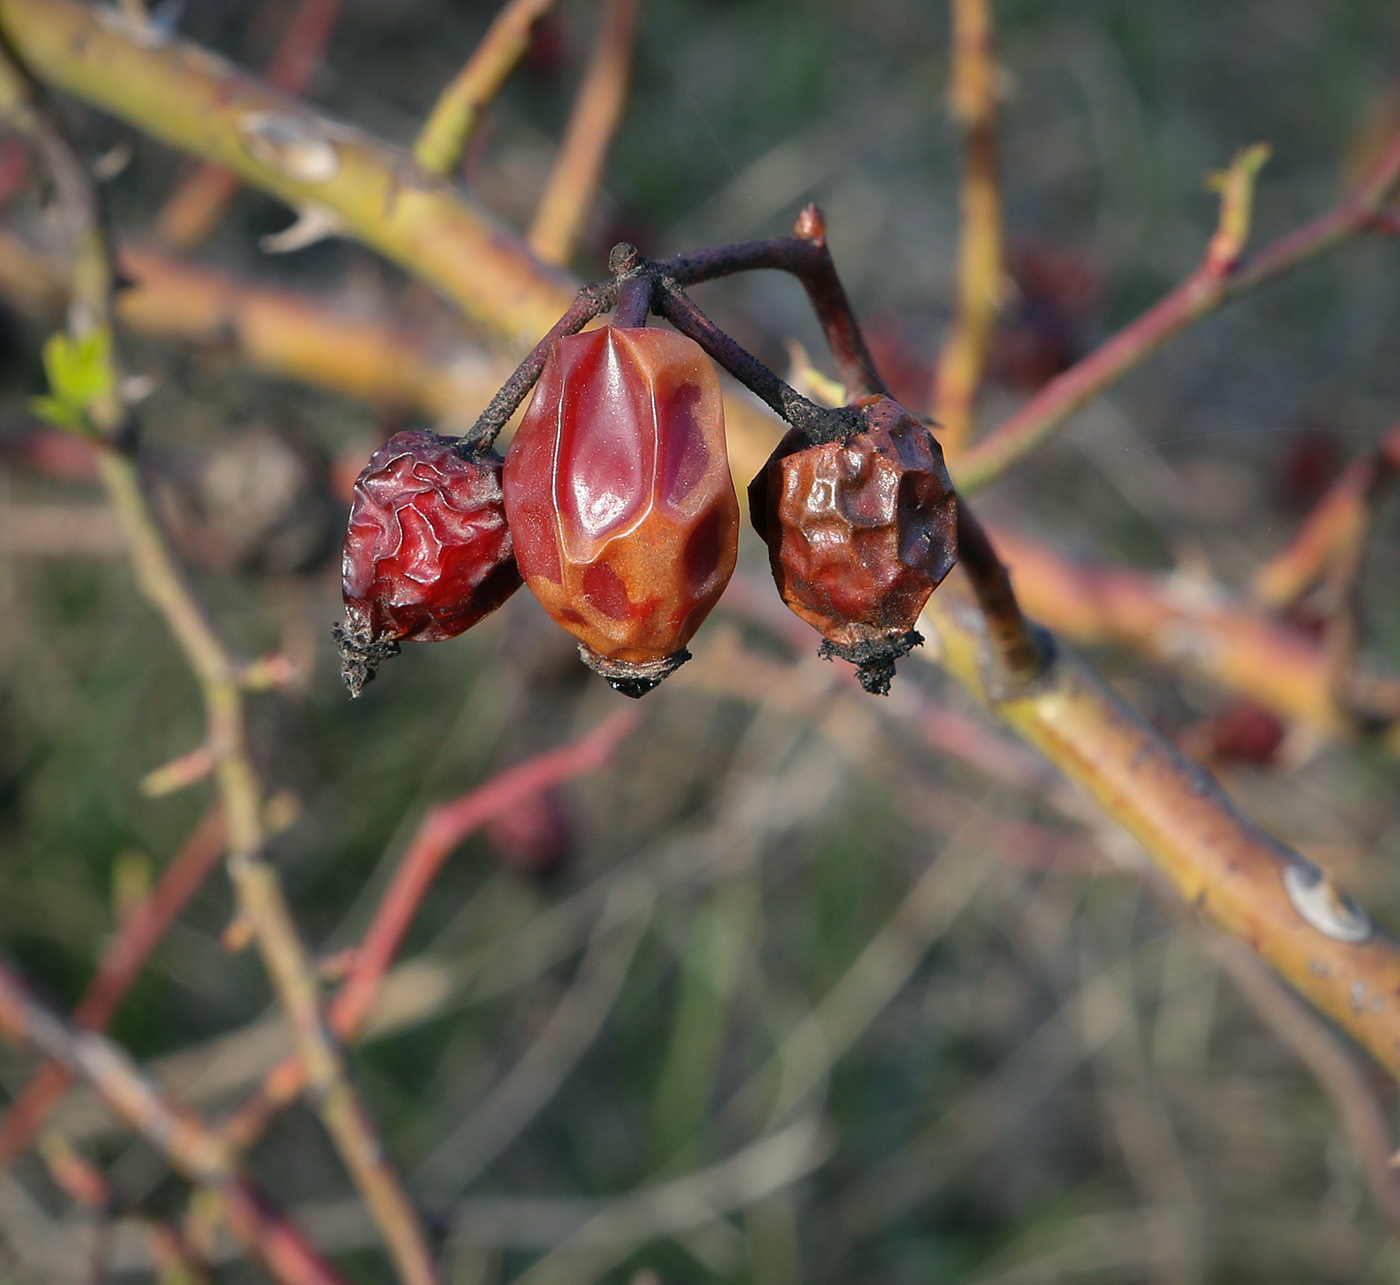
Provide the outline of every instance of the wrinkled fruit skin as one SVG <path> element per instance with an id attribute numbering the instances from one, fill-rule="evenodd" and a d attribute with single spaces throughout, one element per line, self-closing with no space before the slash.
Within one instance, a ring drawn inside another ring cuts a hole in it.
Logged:
<path id="1" fill-rule="evenodd" d="M 857 664 L 865 690 L 886 695 L 896 659 L 922 640 L 913 627 L 925 602 L 953 565 L 956 555 L 956 500 L 939 447 L 923 424 L 889 397 L 872 397 L 857 403 L 866 425 L 863 431 L 829 443 L 812 445 L 790 430 L 748 489 L 752 524 L 768 545 L 774 579 L 787 606 L 824 635 L 823 654 L 840 656 Z"/>
<path id="2" fill-rule="evenodd" d="M 651 328 L 606 327 L 560 339 L 549 354 L 525 417 L 504 462 L 503 490 L 518 561 L 526 583 L 555 621 L 580 641 L 583 658 L 625 694 L 640 696 L 689 656 L 683 649 L 728 583 L 736 561 L 739 511 L 727 463 L 720 387 L 713 367 L 698 345 L 679 334 Z"/>
<path id="3" fill-rule="evenodd" d="M 355 485 L 343 552 L 343 591 L 348 624 L 337 628 L 345 680 L 355 696 L 372 677 L 378 661 L 397 652 L 400 640 L 436 641 L 457 636 L 502 604 L 521 584 L 502 501 L 499 457 L 485 451 L 464 459 L 454 448 L 456 442 L 425 431 L 399 432 L 374 453 Z"/>

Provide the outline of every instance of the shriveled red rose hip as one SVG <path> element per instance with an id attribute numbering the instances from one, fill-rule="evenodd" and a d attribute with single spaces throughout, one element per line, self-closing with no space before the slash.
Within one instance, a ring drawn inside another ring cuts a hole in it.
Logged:
<path id="1" fill-rule="evenodd" d="M 939 448 L 924 425 L 892 399 L 880 395 L 858 402 L 864 429 L 829 443 L 811 444 L 794 430 L 787 434 L 749 488 L 751 519 L 769 547 L 771 569 L 784 602 L 823 635 L 822 654 L 839 656 L 856 664 L 863 687 L 873 693 L 887 695 L 895 661 L 922 640 L 913 627 L 926 600 L 952 567 L 956 554 L 956 500 Z"/>
<path id="2" fill-rule="evenodd" d="M 353 695 L 358 696 L 381 660 L 396 653 L 401 640 L 435 641 L 457 636 L 499 606 L 521 583 L 502 503 L 500 458 L 489 451 L 458 453 L 456 441 L 425 431 L 399 432 L 375 452 L 356 482 L 343 552 L 343 592 L 348 622 L 335 628 L 342 655 L 342 674 Z"/>
<path id="3" fill-rule="evenodd" d="M 505 504 L 524 580 L 552 617 L 578 639 L 583 659 L 626 695 L 642 696 L 689 656 L 684 647 L 722 592 L 735 566 L 739 514 L 725 450 L 721 394 L 714 368 L 696 343 L 676 333 L 651 328 L 610 326 L 559 339 L 550 351 L 526 415 L 506 457 L 503 478 Z"/>

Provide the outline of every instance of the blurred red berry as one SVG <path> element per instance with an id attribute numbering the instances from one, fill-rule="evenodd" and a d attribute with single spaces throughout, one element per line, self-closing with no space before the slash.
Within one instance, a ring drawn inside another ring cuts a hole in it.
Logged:
<path id="1" fill-rule="evenodd" d="M 1074 364 L 1085 353 L 1084 324 L 1098 296 L 1098 282 L 1088 263 L 1074 254 L 1040 244 L 1026 244 L 1008 254 L 1007 271 L 1016 285 L 1015 299 L 1005 311 L 993 337 L 990 364 L 995 377 L 1012 388 L 1035 390 Z"/>
<path id="2" fill-rule="evenodd" d="M 0 458 L 6 465 L 61 481 L 96 482 L 98 475 L 95 448 L 90 441 L 75 433 L 60 429 L 25 424 L 0 430 Z"/>
<path id="3" fill-rule="evenodd" d="M 1279 501 L 1285 506 L 1296 511 L 1309 509 L 1317 502 L 1340 471 L 1344 461 L 1343 452 L 1336 431 L 1319 424 L 1308 424 L 1295 431 L 1281 447 L 1276 484 Z"/>
<path id="4" fill-rule="evenodd" d="M 1227 704 L 1208 721 L 1209 753 L 1217 761 L 1244 762 L 1265 765 L 1275 762 L 1286 736 L 1287 728 L 1280 718 L 1271 711 L 1248 700 L 1236 700 Z"/>
<path id="5" fill-rule="evenodd" d="M 572 846 L 572 827 L 558 791 L 546 790 L 525 797 L 507 811 L 496 814 L 486 824 L 487 839 L 496 856 L 506 865 L 520 871 L 544 877 L 557 873 L 566 863 Z"/>
<path id="6" fill-rule="evenodd" d="M 569 40 L 563 19 L 557 11 L 549 11 L 537 18 L 530 28 L 529 40 L 523 60 L 526 71 L 531 75 L 543 81 L 556 82 L 562 73 L 570 55 Z"/>
<path id="7" fill-rule="evenodd" d="M 933 389 L 934 355 L 928 344 L 926 319 L 916 314 L 887 312 L 870 317 L 862 326 L 873 364 L 885 380 L 893 398 L 906 407 L 918 412 L 928 409 Z"/>
<path id="8" fill-rule="evenodd" d="M 524 580 L 552 617 L 579 641 L 583 659 L 626 695 L 641 696 L 688 657 L 685 647 L 733 574 L 737 551 L 738 507 L 727 463 L 720 387 L 713 367 L 697 343 L 667 330 L 609 326 L 558 340 L 548 357 L 528 409 L 507 456 L 503 478 L 505 504 Z"/>
<path id="9" fill-rule="evenodd" d="M 502 504 L 500 458 L 489 452 L 459 453 L 456 442 L 425 431 L 399 432 L 374 454 L 356 482 L 343 552 L 343 591 L 348 622 L 336 630 L 343 657 L 342 673 L 353 695 L 358 695 L 381 659 L 397 653 L 399 640 L 435 641 L 456 636 L 498 607 L 521 583 Z"/>
<path id="10" fill-rule="evenodd" d="M 923 640 L 913 629 L 925 601 L 954 565 L 956 545 L 956 498 L 944 466 L 941 450 L 922 423 L 889 397 L 871 397 L 859 403 L 867 426 L 861 431 L 829 443 L 811 445 L 795 431 L 789 432 L 748 489 L 752 524 L 768 545 L 773 576 L 786 605 L 823 634 L 822 654 L 839 656 L 859 665 L 858 675 L 867 692 L 887 694 L 895 660 Z"/>

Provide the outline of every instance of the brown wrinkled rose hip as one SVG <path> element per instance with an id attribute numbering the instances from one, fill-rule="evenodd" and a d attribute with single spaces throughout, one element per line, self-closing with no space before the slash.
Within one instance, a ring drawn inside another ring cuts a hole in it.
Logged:
<path id="1" fill-rule="evenodd" d="M 862 685 L 870 693 L 887 695 L 895 661 L 923 640 L 913 628 L 924 603 L 951 568 L 956 558 L 956 500 L 939 447 L 923 424 L 892 399 L 880 395 L 857 402 L 865 429 L 829 443 L 811 444 L 795 430 L 788 433 L 748 489 L 753 525 L 768 546 L 774 579 L 787 606 L 823 634 L 821 653 L 855 662 Z"/>
<path id="2" fill-rule="evenodd" d="M 557 340 L 547 359 L 529 407 L 507 455 L 503 477 L 505 504 L 521 571 L 529 587 L 555 621 L 578 639 L 583 659 L 623 694 L 641 696 L 689 657 L 684 647 L 729 582 L 736 560 L 739 511 L 727 463 L 720 387 L 712 365 L 695 342 L 667 330 L 608 326 Z"/>
<path id="3" fill-rule="evenodd" d="M 491 452 L 457 453 L 456 442 L 425 431 L 399 432 L 375 452 L 356 482 L 343 552 L 343 592 L 348 622 L 334 628 L 342 657 L 342 674 L 353 696 L 358 696 L 381 660 L 396 654 L 401 640 L 437 641 L 458 635 L 502 604 L 521 584 L 503 508 L 500 482 L 501 460 Z"/>

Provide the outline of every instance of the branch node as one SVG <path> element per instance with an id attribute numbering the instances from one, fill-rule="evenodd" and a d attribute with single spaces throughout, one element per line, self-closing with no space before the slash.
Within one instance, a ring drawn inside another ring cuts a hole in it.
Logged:
<path id="1" fill-rule="evenodd" d="M 809 203 L 799 214 L 794 225 L 794 235 L 799 239 L 824 248 L 826 243 L 826 227 L 823 211 L 814 203 Z"/>
<path id="2" fill-rule="evenodd" d="M 1259 171 L 1270 157 L 1271 149 L 1267 143 L 1257 143 L 1238 152 L 1227 169 L 1207 176 L 1207 186 L 1220 194 L 1221 201 L 1218 228 L 1207 248 L 1203 267 L 1209 274 L 1222 276 L 1228 274 L 1237 264 L 1249 237 L 1255 186 Z"/>
<path id="3" fill-rule="evenodd" d="M 612 247 L 608 257 L 608 270 L 615 277 L 619 278 L 637 269 L 643 260 L 636 246 L 626 242 L 620 242 Z"/>

